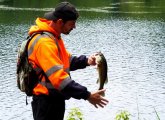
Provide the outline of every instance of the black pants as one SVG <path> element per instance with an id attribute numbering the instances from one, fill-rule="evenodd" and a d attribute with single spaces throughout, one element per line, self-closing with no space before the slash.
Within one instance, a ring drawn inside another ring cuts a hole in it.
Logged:
<path id="1" fill-rule="evenodd" d="M 33 116 L 34 120 L 63 120 L 64 116 L 65 108 L 65 101 L 62 97 L 56 96 L 51 97 L 53 96 L 42 95 L 39 95 L 37 96 L 33 96 L 32 106 Z"/>

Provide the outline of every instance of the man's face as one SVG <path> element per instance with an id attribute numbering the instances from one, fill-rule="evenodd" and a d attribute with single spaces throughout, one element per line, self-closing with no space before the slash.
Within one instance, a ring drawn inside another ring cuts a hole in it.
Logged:
<path id="1" fill-rule="evenodd" d="M 67 22 L 63 23 L 62 29 L 62 33 L 65 34 L 69 34 L 75 27 L 76 29 L 76 21 L 75 20 L 71 20 L 69 21 L 65 21 Z"/>

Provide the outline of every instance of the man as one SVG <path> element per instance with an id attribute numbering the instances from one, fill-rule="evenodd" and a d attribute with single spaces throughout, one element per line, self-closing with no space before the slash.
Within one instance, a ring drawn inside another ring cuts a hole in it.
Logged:
<path id="1" fill-rule="evenodd" d="M 82 55 L 78 57 L 72 55 L 66 50 L 62 39 L 60 34 L 69 34 L 76 26 L 76 21 L 79 15 L 77 11 L 73 5 L 67 2 L 63 2 L 58 4 L 54 11 L 46 13 L 43 18 L 36 18 L 36 25 L 32 26 L 29 31 L 29 35 L 34 36 L 30 42 L 28 48 L 28 57 L 29 61 L 38 74 L 42 72 L 40 76 L 41 80 L 33 90 L 33 96 L 32 107 L 34 120 L 63 120 L 64 116 L 65 108 L 65 100 L 66 100 L 72 97 L 76 99 L 82 99 L 87 100 L 96 107 L 103 107 L 109 102 L 99 94 L 103 93 L 106 90 L 100 90 L 92 93 L 87 90 L 87 88 L 79 84 L 72 80 L 68 71 L 85 68 L 87 66 L 91 65 L 95 65 L 95 58 L 91 55 L 88 59 L 86 56 Z"/>

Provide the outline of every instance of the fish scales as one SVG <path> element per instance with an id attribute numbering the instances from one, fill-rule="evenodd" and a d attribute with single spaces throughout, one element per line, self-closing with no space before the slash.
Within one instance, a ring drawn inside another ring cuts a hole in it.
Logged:
<path id="1" fill-rule="evenodd" d="M 101 52 L 97 52 L 99 53 L 96 53 L 95 57 L 97 66 L 98 74 L 98 78 L 97 83 L 101 84 L 99 86 L 99 90 L 103 89 L 104 88 L 104 84 L 108 82 L 108 78 L 107 74 L 108 70 L 106 58 L 104 56 Z"/>

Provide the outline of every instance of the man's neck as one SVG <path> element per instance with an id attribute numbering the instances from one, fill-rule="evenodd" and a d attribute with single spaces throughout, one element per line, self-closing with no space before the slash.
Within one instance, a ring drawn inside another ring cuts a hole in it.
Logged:
<path id="1" fill-rule="evenodd" d="M 54 28 L 54 32 L 55 31 L 57 36 L 60 36 L 61 34 L 60 30 L 58 25 L 55 25 L 57 24 L 52 21 L 49 25 L 53 30 Z"/>

